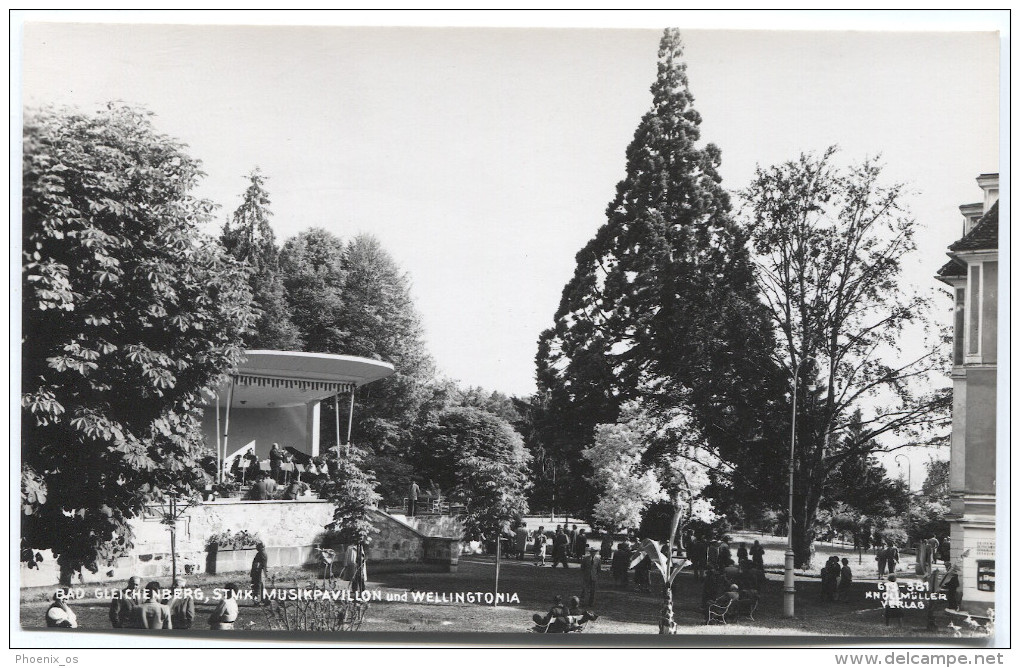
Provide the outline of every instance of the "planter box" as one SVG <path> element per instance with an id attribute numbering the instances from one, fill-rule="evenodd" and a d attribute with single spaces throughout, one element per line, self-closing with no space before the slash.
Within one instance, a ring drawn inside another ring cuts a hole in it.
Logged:
<path id="1" fill-rule="evenodd" d="M 214 574 L 245 571 L 250 571 L 251 565 L 256 553 L 255 548 L 250 548 L 237 550 L 233 549 L 219 548 L 207 550 L 206 572 Z"/>

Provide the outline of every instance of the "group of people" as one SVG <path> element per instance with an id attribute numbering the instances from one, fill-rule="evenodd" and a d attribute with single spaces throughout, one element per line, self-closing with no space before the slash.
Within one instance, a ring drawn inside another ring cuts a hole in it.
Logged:
<path id="1" fill-rule="evenodd" d="M 192 629 L 196 619 L 195 600 L 182 577 L 173 579 L 171 590 L 164 589 L 159 581 L 151 581 L 142 588 L 140 578 L 132 575 L 124 589 L 115 592 L 109 608 L 109 620 L 113 628 L 157 630 Z M 226 594 L 218 602 L 207 620 L 211 629 L 232 629 L 238 613 L 236 597 L 238 588 L 232 584 L 225 587 Z M 58 589 L 46 614 L 47 627 L 66 628 L 77 628 L 77 617 L 67 602 L 68 589 Z"/>
<path id="2" fill-rule="evenodd" d="M 259 472 L 245 498 L 247 500 L 271 500 L 275 499 L 290 500 L 295 500 L 306 494 L 310 485 L 300 480 L 300 474 L 282 487 L 269 475 L 264 472 Z"/>
<path id="3" fill-rule="evenodd" d="M 884 545 L 879 544 L 876 549 L 876 557 L 878 572 L 877 579 L 883 579 L 887 573 L 890 575 L 895 574 L 900 558 L 899 550 L 893 541 L 887 541 Z"/>
<path id="4" fill-rule="evenodd" d="M 544 615 L 537 613 L 533 615 L 532 619 L 536 626 L 536 631 L 547 633 L 567 633 L 581 630 L 587 622 L 597 620 L 599 616 L 587 610 L 581 608 L 581 599 L 575 595 L 570 598 L 568 604 L 564 604 L 561 596 L 557 595 L 553 600 L 553 604 L 549 611 Z"/>
<path id="5" fill-rule="evenodd" d="M 837 556 L 830 556 L 821 570 L 821 597 L 823 601 L 839 602 L 849 600 L 853 579 L 853 575 L 847 558 L 841 559 Z"/>
<path id="6" fill-rule="evenodd" d="M 564 568 L 569 568 L 569 559 L 582 560 L 587 554 L 589 537 L 584 528 L 579 529 L 575 523 L 572 527 L 557 525 L 551 537 L 546 533 L 545 526 L 540 526 L 534 533 L 528 530 L 526 522 L 521 522 L 512 534 L 507 536 L 509 544 L 518 560 L 525 560 L 530 543 L 535 566 L 545 566 L 550 543 L 552 548 L 552 567 L 562 564 Z"/>

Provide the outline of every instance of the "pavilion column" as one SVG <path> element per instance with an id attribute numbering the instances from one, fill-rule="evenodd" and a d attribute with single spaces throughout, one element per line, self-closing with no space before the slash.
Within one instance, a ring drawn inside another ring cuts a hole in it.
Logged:
<path id="1" fill-rule="evenodd" d="M 235 382 L 235 377 L 231 375 L 226 406 L 226 411 L 224 429 L 222 441 L 222 453 L 218 462 L 217 481 L 222 482 L 223 478 L 223 466 L 228 450 L 228 441 L 230 426 L 231 407 L 232 407 Z"/>
<path id="2" fill-rule="evenodd" d="M 348 453 L 350 447 L 353 421 L 354 405 L 354 388 L 352 387 L 350 394 L 350 400 L 348 420 L 347 431 L 347 438 L 346 442 Z"/>
<path id="3" fill-rule="evenodd" d="M 319 456 L 320 450 L 320 432 L 321 402 L 317 400 L 306 404 L 306 450 L 312 457 Z"/>

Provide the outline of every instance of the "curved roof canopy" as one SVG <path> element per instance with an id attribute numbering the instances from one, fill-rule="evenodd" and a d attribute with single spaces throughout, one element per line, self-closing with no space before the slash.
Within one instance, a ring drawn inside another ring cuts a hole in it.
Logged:
<path id="1" fill-rule="evenodd" d="M 382 361 L 360 357 L 330 354 L 268 350 L 248 350 L 244 361 L 230 375 L 231 379 L 217 390 L 220 405 L 225 406 L 233 384 L 232 408 L 278 408 L 302 405 L 338 394 L 350 392 L 365 384 L 388 377 L 394 373 L 394 365 Z"/>

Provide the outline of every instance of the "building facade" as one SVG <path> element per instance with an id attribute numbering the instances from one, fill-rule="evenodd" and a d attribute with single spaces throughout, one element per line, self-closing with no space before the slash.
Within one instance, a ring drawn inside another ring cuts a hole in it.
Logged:
<path id="1" fill-rule="evenodd" d="M 952 370 L 953 396 L 950 468 L 950 511 L 952 558 L 954 562 L 966 552 L 961 579 L 962 609 L 982 615 L 994 605 L 995 571 L 996 433 L 998 238 L 998 174 L 982 174 L 977 181 L 983 192 L 982 201 L 959 207 L 964 219 L 962 237 L 949 247 L 949 261 L 938 271 L 938 279 L 951 287 L 954 304 L 954 328 Z"/>

